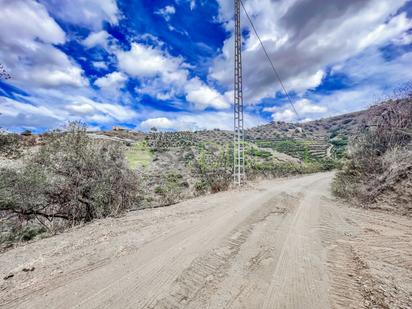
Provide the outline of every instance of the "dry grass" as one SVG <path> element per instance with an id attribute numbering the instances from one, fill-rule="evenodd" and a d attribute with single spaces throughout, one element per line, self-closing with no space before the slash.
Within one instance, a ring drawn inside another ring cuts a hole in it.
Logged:
<path id="1" fill-rule="evenodd" d="M 389 101 L 371 108 L 368 112 L 368 116 L 362 124 L 360 133 L 352 140 L 349 151 L 349 158 L 342 171 L 338 173 L 333 186 L 334 193 L 340 197 L 353 200 L 369 207 L 389 207 L 403 214 L 412 214 L 412 157 L 410 148 L 412 140 L 412 100 L 409 98 L 401 100 Z"/>

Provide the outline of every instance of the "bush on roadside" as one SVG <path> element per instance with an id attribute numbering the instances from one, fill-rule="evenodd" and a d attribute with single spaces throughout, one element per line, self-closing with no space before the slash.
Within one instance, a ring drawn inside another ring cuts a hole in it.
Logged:
<path id="1" fill-rule="evenodd" d="M 206 147 L 200 147 L 199 153 L 193 156 L 191 165 L 194 173 L 198 179 L 198 181 L 195 186 L 198 193 L 212 192 L 213 193 L 224 191 L 229 188 L 233 181 L 233 152 L 230 147 L 230 145 L 226 146 L 207 149 Z"/>
<path id="2" fill-rule="evenodd" d="M 177 173 L 170 173 L 161 179 L 161 183 L 157 186 L 155 188 L 154 192 L 161 197 L 160 202 L 162 206 L 168 206 L 176 203 L 182 200 L 183 190 L 188 187 L 188 183 L 184 180 L 182 175 Z"/>
<path id="3" fill-rule="evenodd" d="M 39 225 L 52 232 L 70 225 L 91 221 L 96 218 L 117 215 L 130 207 L 136 202 L 138 185 L 136 175 L 128 169 L 124 156 L 124 149 L 118 144 L 93 140 L 87 136 L 85 126 L 78 123 L 71 123 L 64 133 L 55 132 L 48 134 L 45 144 L 27 160 L 22 168 L 18 170 L 3 168 L 0 175 L 0 218 L 7 218 L 8 225 L 13 222 L 13 232 L 25 230 L 29 225 Z"/>
<path id="4" fill-rule="evenodd" d="M 362 125 L 360 133 L 350 143 L 348 159 L 342 171 L 338 173 L 333 184 L 333 192 L 339 197 L 355 200 L 367 205 L 383 200 L 390 205 L 396 206 L 399 198 L 405 200 L 408 208 L 412 211 L 412 191 L 409 186 L 412 181 L 412 154 L 410 149 L 412 140 L 412 99 L 389 101 L 371 108 L 368 112 L 366 119 Z M 397 192 L 396 199 L 391 197 L 393 192 Z"/>

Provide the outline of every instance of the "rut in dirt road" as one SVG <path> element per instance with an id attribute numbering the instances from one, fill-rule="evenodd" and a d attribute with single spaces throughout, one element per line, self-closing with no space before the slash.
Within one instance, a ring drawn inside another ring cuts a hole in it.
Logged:
<path id="1" fill-rule="evenodd" d="M 48 239 L 9 251 L 0 256 L 0 271 L 6 273 L 19 269 L 24 265 L 36 266 L 34 273 L 16 275 L 13 279 L 4 281 L 0 287 L 0 306 L 6 308 L 241 308 L 365 308 L 374 307 L 407 308 L 411 305 L 412 253 L 410 248 L 412 225 L 410 219 L 338 205 L 331 197 L 329 188 L 333 173 L 328 173 L 288 179 L 262 182 L 243 192 L 227 192 L 197 199 L 166 208 L 133 213 L 123 218 L 107 220 Z M 385 276 L 386 269 L 391 269 L 391 280 Z"/>

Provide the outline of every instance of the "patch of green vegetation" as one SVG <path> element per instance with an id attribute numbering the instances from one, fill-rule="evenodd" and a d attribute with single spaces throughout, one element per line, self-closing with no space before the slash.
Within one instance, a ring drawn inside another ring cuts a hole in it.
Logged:
<path id="1" fill-rule="evenodd" d="M 291 140 L 286 140 L 282 141 L 278 141 L 273 143 L 273 147 L 276 151 L 288 154 L 289 155 L 295 156 L 302 157 L 304 156 L 305 148 L 305 143 L 297 141 Z"/>
<path id="2" fill-rule="evenodd" d="M 197 183 L 195 184 L 195 188 L 198 193 L 213 192 L 217 192 L 227 190 L 232 180 L 233 164 L 233 150 L 230 144 L 225 145 L 218 145 L 218 147 L 208 147 L 204 145 L 206 147 L 199 147 L 198 152 L 194 157 L 192 162 L 190 162 L 189 166 L 192 170 L 194 175 L 199 178 Z"/>
<path id="3" fill-rule="evenodd" d="M 189 188 L 189 182 L 185 181 L 182 175 L 174 172 L 169 172 L 164 179 L 162 184 L 158 185 L 154 190 L 155 193 L 161 196 L 163 205 L 170 205 L 180 201 L 182 193 L 184 188 Z"/>
<path id="4" fill-rule="evenodd" d="M 321 160 L 302 163 L 288 162 L 278 162 L 274 163 L 270 162 L 260 162 L 252 161 L 248 166 L 248 174 L 254 175 L 264 175 L 278 177 L 303 174 L 307 174 L 325 171 L 329 171 L 339 167 L 340 165 L 339 161 L 334 160 L 330 159 L 319 159 Z"/>
<path id="5" fill-rule="evenodd" d="M 317 159 L 312 157 L 309 151 L 310 142 L 299 141 L 291 139 L 284 139 L 286 140 L 272 141 L 261 141 L 257 142 L 257 145 L 262 148 L 270 148 L 278 152 L 287 154 L 305 161 L 307 163 L 313 161 Z"/>
<path id="6" fill-rule="evenodd" d="M 130 168 L 135 169 L 140 166 L 143 167 L 147 167 L 151 162 L 153 158 L 153 153 L 146 141 L 142 141 L 144 142 L 138 142 L 131 145 L 126 152 L 125 155 Z"/>
<path id="7" fill-rule="evenodd" d="M 194 187 L 197 192 L 202 193 L 207 192 L 209 188 L 209 186 L 206 180 L 200 180 L 195 183 Z"/>
<path id="8" fill-rule="evenodd" d="M 256 141 L 256 145 L 257 145 L 261 148 L 272 148 L 273 144 L 273 142 L 269 141 Z"/>
<path id="9" fill-rule="evenodd" d="M 37 237 L 44 236 L 47 232 L 46 228 L 42 226 L 28 225 L 20 229 L 16 228 L 12 228 L 8 230 L 5 230 L 0 233 L 0 244 L 4 247 L 8 247 L 6 246 L 18 242 L 24 242 L 29 241 Z"/>
<path id="10" fill-rule="evenodd" d="M 257 157 L 266 158 L 272 157 L 272 153 L 268 151 L 263 150 L 253 147 L 251 147 L 248 152 L 249 155 Z"/>
<path id="11" fill-rule="evenodd" d="M 0 168 L 0 211 L 2 219 L 0 223 L 0 243 L 10 241 L 28 241 L 47 231 L 53 233 L 74 225 L 89 222 L 93 219 L 119 215 L 139 202 L 138 178 L 126 165 L 124 154 L 124 148 L 116 142 L 97 140 L 92 139 L 88 136 L 86 126 L 77 122 L 68 124 L 64 133 L 57 131 L 50 132 L 45 139 L 45 143 L 37 151 L 29 153 L 24 164 L 18 169 L 6 166 Z"/>
<path id="12" fill-rule="evenodd" d="M 28 226 L 19 234 L 21 241 L 28 241 L 33 239 L 37 236 L 47 232 L 46 228 L 44 227 Z"/>
<path id="13" fill-rule="evenodd" d="M 344 157 L 346 153 L 346 149 L 348 144 L 348 137 L 343 135 L 335 135 L 334 137 L 330 139 L 329 143 L 333 145 L 334 145 L 335 153 L 336 158 L 340 159 Z"/>
<path id="14" fill-rule="evenodd" d="M 330 135 L 330 139 L 331 139 L 335 138 L 338 134 L 338 131 L 336 130 L 332 130 L 331 134 Z"/>
<path id="15" fill-rule="evenodd" d="M 304 144 L 304 148 L 303 159 L 306 164 L 308 164 L 311 160 L 312 162 L 312 159 L 310 155 L 309 148 L 307 143 Z"/>

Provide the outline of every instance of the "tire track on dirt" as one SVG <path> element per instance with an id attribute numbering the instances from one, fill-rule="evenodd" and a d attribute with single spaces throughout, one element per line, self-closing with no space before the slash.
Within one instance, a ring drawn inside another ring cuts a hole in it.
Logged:
<path id="1" fill-rule="evenodd" d="M 28 244 L 25 250 L 17 248 L 0 257 L 3 270 L 17 269 L 20 273 L 0 286 L 1 305 L 5 308 L 103 308 L 197 309 L 224 308 L 243 309 L 266 308 L 270 309 L 283 308 L 412 308 L 412 223 L 409 219 L 380 212 L 353 208 L 338 203 L 330 197 L 329 188 L 333 173 L 326 173 L 300 177 L 262 182 L 244 191 L 222 193 L 187 202 L 154 212 L 138 212 L 123 224 L 90 226 L 40 242 L 41 246 L 35 257 L 27 256 L 38 244 Z M 45 249 L 45 262 L 33 272 L 23 273 L 20 266 L 42 256 Z M 60 277 L 47 277 L 60 262 L 71 267 Z M 60 248 L 56 247 L 63 240 L 64 244 Z M 70 252 L 70 241 L 75 244 Z M 125 241 L 119 247 L 118 239 Z M 50 271 L 43 271 L 48 266 L 52 267 Z M 110 251 L 108 246 L 117 248 Z"/>
<path id="2" fill-rule="evenodd" d="M 128 256 L 120 257 L 105 267 L 85 274 L 80 278 L 48 292 L 46 299 L 39 293 L 31 296 L 29 305 L 33 308 L 43 308 L 44 302 L 51 303 L 57 308 L 111 308 L 115 307 L 130 308 L 149 308 L 155 304 L 157 300 L 169 294 L 169 287 L 184 269 L 188 267 L 195 258 L 213 248 L 238 224 L 271 198 L 276 193 L 266 189 L 261 188 L 248 192 L 242 192 L 235 194 L 230 192 L 211 197 L 207 199 L 224 203 L 225 207 L 210 206 L 210 211 L 202 216 L 199 221 L 177 227 L 174 232 L 166 235 L 160 239 L 147 244 L 138 251 Z M 10 304 L 12 308 L 27 308 L 29 298 L 17 304 Z M 74 297 L 66 298 L 67 291 L 72 291 Z M 289 187 L 279 180 L 280 188 Z M 301 183 L 301 179 L 292 179 L 291 182 Z M 310 180 L 315 176 L 308 176 Z"/>
<path id="3" fill-rule="evenodd" d="M 292 210 L 283 206 L 288 199 L 295 200 L 294 197 L 283 194 L 280 198 L 276 197 L 265 203 L 245 220 L 241 223 L 227 235 L 220 246 L 212 250 L 205 255 L 196 258 L 186 270 L 175 280 L 171 295 L 158 301 L 152 308 L 167 309 L 173 309 L 190 308 L 191 302 L 196 300 L 197 305 L 193 308 L 198 308 L 202 298 L 206 303 L 216 287 L 225 277 L 228 269 L 234 261 L 240 250 L 242 245 L 245 244 L 256 226 L 267 220 L 269 216 L 284 216 Z M 257 265 L 260 261 L 258 258 L 253 262 Z"/>
<path id="4" fill-rule="evenodd" d="M 285 233 L 284 242 L 279 246 L 280 252 L 273 272 L 271 284 L 266 294 L 262 308 L 270 309 L 277 308 L 329 308 L 329 301 L 327 297 L 327 271 L 324 266 L 326 258 L 324 249 L 321 242 L 319 229 L 320 205 L 322 201 L 323 188 L 328 185 L 329 179 L 324 178 L 306 186 L 305 195 L 297 207 L 297 210 Z"/>
<path id="5" fill-rule="evenodd" d="M 404 283 L 410 281 L 409 286 L 412 286 L 412 268 L 411 263 L 412 259 L 411 238 L 411 226 L 409 220 L 400 217 L 393 221 L 393 216 L 387 214 L 346 207 L 339 208 L 335 207 L 334 216 L 325 220 L 325 224 L 330 224 L 335 221 L 336 226 L 340 227 L 342 235 L 338 241 L 333 244 L 328 256 L 328 266 L 330 275 L 331 287 L 330 295 L 333 308 L 412 308 L 412 293 Z"/>
<path id="6" fill-rule="evenodd" d="M 236 262 L 231 265 L 225 280 L 215 287 L 214 292 L 209 301 L 200 307 L 198 302 L 191 308 L 261 308 L 264 297 L 264 293 L 270 285 L 270 277 L 273 270 L 278 249 L 274 244 L 281 243 L 284 235 L 281 231 L 285 230 L 292 218 L 298 204 L 303 195 L 299 193 L 297 196 L 284 193 L 280 195 L 280 203 L 281 207 L 279 213 L 274 213 L 267 217 L 263 223 L 256 226 L 248 240 L 242 247 L 236 259 Z"/>

